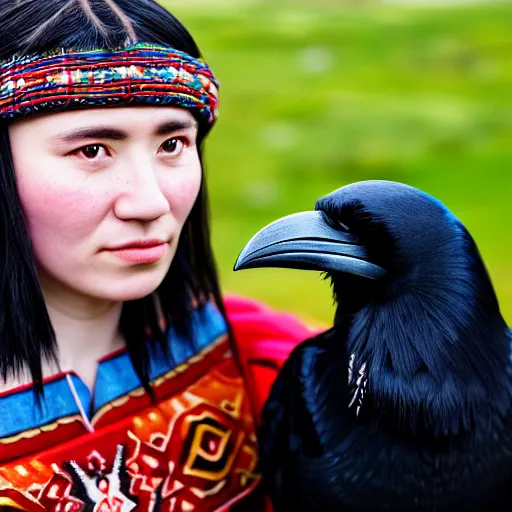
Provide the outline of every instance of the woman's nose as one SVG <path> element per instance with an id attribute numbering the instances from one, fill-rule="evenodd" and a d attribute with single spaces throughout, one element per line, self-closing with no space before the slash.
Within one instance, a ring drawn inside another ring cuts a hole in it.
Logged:
<path id="1" fill-rule="evenodd" d="M 114 206 L 114 212 L 117 217 L 122 220 L 132 220 L 149 221 L 154 220 L 162 216 L 171 211 L 169 203 L 163 192 L 159 183 L 157 173 L 150 161 L 143 161 L 140 158 L 130 164 L 130 169 L 126 168 L 123 171 L 123 176 L 119 178 L 122 184 L 120 192 Z"/>

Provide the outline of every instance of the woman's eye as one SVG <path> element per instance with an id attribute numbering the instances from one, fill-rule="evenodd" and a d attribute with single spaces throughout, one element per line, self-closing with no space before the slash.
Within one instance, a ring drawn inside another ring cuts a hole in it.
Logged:
<path id="1" fill-rule="evenodd" d="M 162 152 L 167 154 L 177 156 L 183 149 L 184 145 L 184 141 L 179 138 L 173 138 L 164 142 L 161 147 L 162 148 Z"/>
<path id="2" fill-rule="evenodd" d="M 91 160 L 98 158 L 102 153 L 107 154 L 106 148 L 99 144 L 94 144 L 86 146 L 80 148 L 77 152 L 78 154 L 86 159 Z"/>

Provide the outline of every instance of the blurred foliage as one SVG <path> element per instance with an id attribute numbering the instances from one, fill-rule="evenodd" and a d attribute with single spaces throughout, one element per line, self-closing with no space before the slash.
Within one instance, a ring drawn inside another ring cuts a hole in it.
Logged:
<path id="1" fill-rule="evenodd" d="M 349 182 L 368 179 L 400 180 L 439 197 L 467 226 L 479 246 L 495 284 L 505 316 L 512 321 L 512 91 L 512 4 L 508 2 L 448 7 L 409 7 L 369 1 L 313 0 L 167 0 L 163 2 L 191 31 L 221 82 L 221 118 L 207 141 L 206 164 L 211 196 L 214 243 L 224 290 L 258 298 L 276 307 L 292 311 L 311 321 L 331 322 L 333 311 L 329 287 L 316 273 L 264 268 L 235 273 L 231 269 L 242 246 L 259 228 L 278 217 L 301 210 L 312 209 L 317 198 Z"/>

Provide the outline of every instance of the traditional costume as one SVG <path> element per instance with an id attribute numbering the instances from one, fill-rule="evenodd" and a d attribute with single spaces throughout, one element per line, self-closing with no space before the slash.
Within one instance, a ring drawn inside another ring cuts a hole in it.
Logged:
<path id="1" fill-rule="evenodd" d="M 169 333 L 170 361 L 156 348 L 151 349 L 151 380 L 156 399 L 153 404 L 140 384 L 125 350 L 115 352 L 98 361 L 98 374 L 93 394 L 72 371 L 55 375 L 45 381 L 45 393 L 41 405 L 37 405 L 30 386 L 22 386 L 0 394 L 0 504 L 31 512 L 130 511 L 204 511 L 227 510 L 255 490 L 259 482 L 257 444 L 253 409 L 259 410 L 278 369 L 293 347 L 312 333 L 289 315 L 276 313 L 252 301 L 232 297 L 225 300 L 228 314 L 233 326 L 240 360 L 230 347 L 223 318 L 211 303 L 191 315 L 192 337 L 186 340 L 171 329 Z M 250 510 L 250 496 L 241 509 Z M 241 364 L 247 370 L 245 379 Z"/>

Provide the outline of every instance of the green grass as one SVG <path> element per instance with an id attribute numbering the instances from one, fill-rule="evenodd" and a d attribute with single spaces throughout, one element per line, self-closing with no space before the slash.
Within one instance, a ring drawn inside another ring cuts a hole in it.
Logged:
<path id="1" fill-rule="evenodd" d="M 221 118 L 207 141 L 206 162 L 211 197 L 214 244 L 224 290 L 257 298 L 313 321 L 330 322 L 333 312 L 329 286 L 316 273 L 270 269 L 232 273 L 232 266 L 242 246 L 260 227 L 280 216 L 313 207 L 317 198 L 346 183 L 367 179 L 387 179 L 405 182 L 437 196 L 464 222 L 477 241 L 496 287 L 504 315 L 512 321 L 512 72 L 512 3 L 486 4 L 448 8 L 407 8 L 371 2 L 331 0 L 191 0 L 182 2 L 163 2 L 191 31 L 221 82 Z"/>

